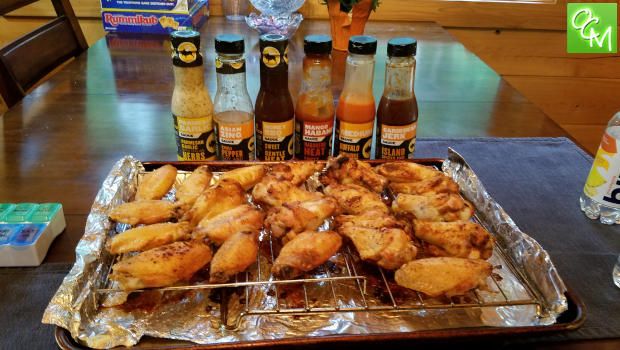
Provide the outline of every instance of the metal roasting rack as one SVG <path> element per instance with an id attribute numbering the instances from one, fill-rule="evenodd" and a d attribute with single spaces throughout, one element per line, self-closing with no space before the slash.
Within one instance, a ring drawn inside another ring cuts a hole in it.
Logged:
<path id="1" fill-rule="evenodd" d="M 355 251 L 347 243 L 335 257 L 302 278 L 294 279 L 278 279 L 269 272 L 275 259 L 279 243 L 272 241 L 269 234 L 263 231 L 259 240 L 259 252 L 256 263 L 245 272 L 237 275 L 234 282 L 219 284 L 201 283 L 150 289 L 160 291 L 221 290 L 220 310 L 222 323 L 226 328 L 233 329 L 238 327 L 243 317 L 266 315 L 300 315 L 342 312 L 423 312 L 431 310 L 466 309 L 500 308 L 509 307 L 535 307 L 538 316 L 542 313 L 542 298 L 496 242 L 490 262 L 495 264 L 494 273 L 486 280 L 490 290 L 486 291 L 475 289 L 460 297 L 444 298 L 430 298 L 418 292 L 401 287 L 395 284 L 390 272 L 379 267 L 362 262 Z M 114 263 L 123 257 L 115 256 L 110 259 L 111 263 L 103 277 L 101 287 L 97 289 L 97 294 L 124 293 L 108 277 Z M 509 275 L 518 280 L 523 291 L 518 295 L 511 295 L 502 288 L 502 280 Z M 227 300 L 231 294 L 236 294 L 239 298 L 238 312 L 230 319 Z M 339 292 L 342 288 L 356 289 L 358 297 L 354 300 L 345 300 Z M 257 288 L 263 292 L 261 297 L 270 302 L 249 302 L 256 294 Z M 474 220 L 484 226 L 484 222 L 474 215 Z M 184 178 L 188 173 L 180 173 L 179 178 Z"/>

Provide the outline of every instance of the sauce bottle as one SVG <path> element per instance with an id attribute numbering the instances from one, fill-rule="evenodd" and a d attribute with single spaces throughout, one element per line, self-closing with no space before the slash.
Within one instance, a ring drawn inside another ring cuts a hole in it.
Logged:
<path id="1" fill-rule="evenodd" d="M 414 82 L 416 61 L 415 57 L 417 46 L 416 40 L 411 38 L 393 38 L 388 42 L 387 49 L 388 58 L 386 63 L 385 88 L 377 110 L 376 159 L 412 159 L 414 155 L 418 114 L 418 106 L 414 91 Z"/>
<path id="2" fill-rule="evenodd" d="M 295 110 L 295 150 L 296 158 L 310 160 L 324 160 L 330 155 L 334 120 L 334 102 L 331 90 L 331 71 L 332 65 L 330 55 L 332 48 L 332 39 L 326 35 L 309 35 L 304 38 L 304 51 L 306 56 L 303 61 L 303 72 L 302 85 Z"/>
<path id="3" fill-rule="evenodd" d="M 214 126 L 217 143 L 217 154 L 219 160 L 255 160 L 254 143 L 254 116 L 252 102 L 248 93 L 246 83 L 246 70 L 244 52 L 244 40 L 241 35 L 233 34 L 220 34 L 215 37 L 215 48 L 217 55 L 215 63 L 217 76 L 217 91 L 214 101 Z"/>
<path id="4" fill-rule="evenodd" d="M 288 41 L 285 36 L 277 34 L 265 34 L 260 37 L 259 46 L 261 52 L 260 67 L 260 76 L 261 84 L 257 98 L 255 110 L 256 120 L 256 155 L 259 160 L 272 161 L 289 160 L 293 158 L 294 150 L 293 132 L 294 128 L 294 107 L 288 87 Z"/>
<path id="5" fill-rule="evenodd" d="M 213 132 L 213 105 L 209 94 L 204 84 L 204 73 L 203 60 L 200 50 L 200 33 L 191 30 L 173 32 L 170 37 L 173 50 L 173 68 L 175 79 L 175 86 L 173 92 L 171 106 L 173 116 L 177 147 L 179 160 L 215 160 L 215 136 Z"/>
<path id="6" fill-rule="evenodd" d="M 344 88 L 340 96 L 336 112 L 336 138 L 334 155 L 342 154 L 352 158 L 371 159 L 371 146 L 375 115 L 375 103 L 372 88 L 374 73 L 375 55 L 378 41 L 372 36 L 352 36 L 349 41 L 347 62 L 346 64 Z"/>

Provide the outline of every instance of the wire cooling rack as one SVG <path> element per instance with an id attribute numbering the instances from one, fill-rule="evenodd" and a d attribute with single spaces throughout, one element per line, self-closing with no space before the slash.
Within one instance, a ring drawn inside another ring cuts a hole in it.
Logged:
<path id="1" fill-rule="evenodd" d="M 272 240 L 268 232 L 260 232 L 258 260 L 246 272 L 238 274 L 232 282 L 221 284 L 197 283 L 150 289 L 160 291 L 207 290 L 220 290 L 222 297 L 220 311 L 223 325 L 231 329 L 237 328 L 243 317 L 255 315 L 297 315 L 342 312 L 410 312 L 441 309 L 471 309 L 533 306 L 539 316 L 542 311 L 541 298 L 522 273 L 512 262 L 499 245 L 495 243 L 493 254 L 489 262 L 494 265 L 494 270 L 487 280 L 488 288 L 473 290 L 462 296 L 449 298 L 430 298 L 418 292 L 399 286 L 393 281 L 393 273 L 361 261 L 354 248 L 347 244 L 325 264 L 297 279 L 279 279 L 271 274 L 271 268 L 280 248 L 279 243 Z M 112 257 L 97 294 L 124 293 L 108 277 L 114 263 L 120 260 L 122 256 Z M 229 312 L 228 299 L 231 294 L 237 294 L 237 312 Z M 484 226 L 483 222 L 476 216 L 472 219 Z M 125 228 L 121 225 L 115 230 L 119 232 Z M 180 173 L 180 179 L 188 174 Z"/>

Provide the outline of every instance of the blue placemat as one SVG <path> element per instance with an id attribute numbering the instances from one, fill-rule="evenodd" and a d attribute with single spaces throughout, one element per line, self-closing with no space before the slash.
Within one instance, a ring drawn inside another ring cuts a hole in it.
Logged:
<path id="1" fill-rule="evenodd" d="M 497 200 L 522 230 L 537 240 L 550 254 L 560 274 L 569 288 L 579 295 L 586 305 L 586 323 L 579 329 L 572 332 L 542 337 L 528 338 L 528 340 L 581 339 L 620 337 L 620 290 L 612 282 L 612 269 L 620 251 L 620 227 L 603 225 L 584 216 L 580 210 L 578 200 L 592 163 L 592 158 L 567 138 L 483 138 L 449 139 L 421 138 L 418 143 L 415 157 L 447 157 L 447 148 L 451 147 L 461 154 L 473 168 L 490 194 Z"/>

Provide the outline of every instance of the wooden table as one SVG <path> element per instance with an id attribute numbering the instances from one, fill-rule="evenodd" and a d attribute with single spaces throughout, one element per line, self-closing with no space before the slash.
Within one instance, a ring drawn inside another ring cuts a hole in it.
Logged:
<path id="1" fill-rule="evenodd" d="M 98 189 L 114 162 L 124 155 L 131 154 L 141 160 L 175 160 L 176 152 L 170 107 L 173 80 L 169 41 L 160 37 L 121 37 L 109 36 L 91 47 L 88 51 L 34 91 L 2 117 L 0 197 L 5 202 L 59 202 L 63 204 L 68 227 L 51 246 L 46 262 L 73 262 L 76 243 L 82 235 L 87 214 Z M 419 40 L 416 91 L 420 106 L 419 137 L 456 137 L 483 136 L 519 137 L 528 136 L 567 136 L 564 131 L 439 26 L 433 23 L 404 23 L 372 22 L 367 25 L 367 34 L 377 36 L 379 43 L 375 79 L 375 94 L 378 99 L 383 87 L 386 42 L 392 36 L 413 36 Z M 243 23 L 228 22 L 221 18 L 211 18 L 203 28 L 203 53 L 206 49 L 206 80 L 213 97 L 216 86 L 215 78 L 213 36 L 227 32 L 240 33 L 246 37 L 248 88 L 254 98 L 259 89 L 258 36 Z M 290 64 L 290 89 L 295 99 L 299 87 L 304 35 L 329 32 L 326 21 L 305 21 L 292 41 L 289 52 Z M 338 92 L 342 87 L 345 54 L 334 52 L 334 92 Z M 617 342 L 581 342 L 572 344 L 569 348 L 586 348 L 594 344 L 615 346 Z"/>
<path id="2" fill-rule="evenodd" d="M 0 197 L 6 202 L 59 202 L 63 204 L 68 226 L 65 232 L 52 244 L 46 262 L 70 262 L 74 260 L 74 248 L 82 234 L 87 214 L 98 189 L 114 162 L 124 155 L 130 154 L 142 160 L 176 160 L 176 150 L 170 106 L 173 78 L 169 44 L 166 37 L 119 37 L 110 35 L 97 43 L 6 113 L 2 119 L 1 146 L 3 150 L 1 164 Z M 374 89 L 377 100 L 383 89 L 387 39 L 399 36 L 413 36 L 419 40 L 415 89 L 420 105 L 419 136 L 461 137 L 476 136 L 566 136 L 565 132 L 481 61 L 435 23 L 409 23 L 369 22 L 366 33 L 379 39 Z M 234 32 L 246 37 L 248 89 L 253 98 L 259 90 L 258 34 L 242 23 L 229 22 L 221 18 L 211 18 L 201 30 L 205 55 L 206 83 L 213 97 L 216 89 L 215 56 L 213 39 L 216 34 Z M 294 99 L 299 89 L 304 36 L 313 33 L 330 33 L 327 21 L 305 21 L 290 43 L 290 89 Z M 334 90 L 336 97 L 343 84 L 345 53 L 334 52 Z"/>

